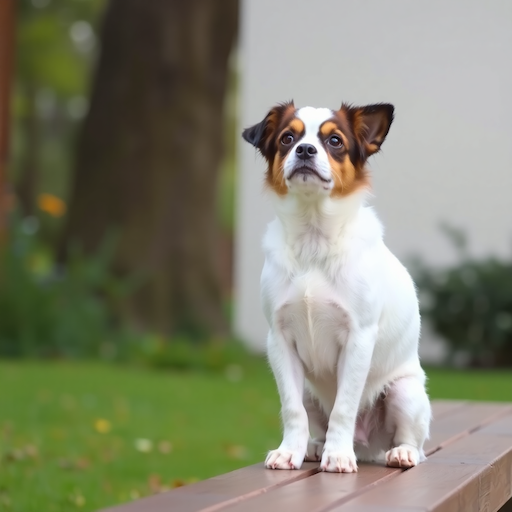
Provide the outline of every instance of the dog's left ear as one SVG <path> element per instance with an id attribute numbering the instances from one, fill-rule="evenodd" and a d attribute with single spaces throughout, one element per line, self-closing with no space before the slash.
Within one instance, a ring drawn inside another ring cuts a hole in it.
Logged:
<path id="1" fill-rule="evenodd" d="M 258 149 L 260 149 L 260 144 L 262 140 L 268 116 L 268 114 L 265 119 L 251 127 L 243 130 L 242 135 L 243 139 L 251 144 Z"/>
<path id="2" fill-rule="evenodd" d="M 354 107 L 342 106 L 351 122 L 356 137 L 362 147 L 364 159 L 377 152 L 378 152 L 388 133 L 394 118 L 394 105 L 382 103 L 380 104 L 375 104 L 362 107 Z"/>
<path id="3" fill-rule="evenodd" d="M 264 119 L 259 123 L 249 128 L 245 129 L 242 133 L 242 137 L 248 142 L 258 149 L 267 160 L 271 159 L 272 155 L 275 151 L 275 137 L 277 133 L 278 127 L 285 113 L 291 111 L 295 110 L 293 100 L 278 105 L 271 109 Z"/>

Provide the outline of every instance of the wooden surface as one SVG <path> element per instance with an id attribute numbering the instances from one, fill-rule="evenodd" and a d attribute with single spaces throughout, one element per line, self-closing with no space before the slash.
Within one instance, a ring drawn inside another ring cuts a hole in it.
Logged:
<path id="1" fill-rule="evenodd" d="M 431 430 L 431 437 L 426 446 L 427 461 L 412 469 L 405 471 L 376 464 L 361 464 L 357 474 L 335 474 L 318 472 L 318 463 L 306 463 L 300 471 L 265 470 L 261 463 L 191 485 L 112 508 L 107 512 L 271 512 L 275 511 L 306 512 L 474 512 L 478 511 L 495 512 L 505 505 L 502 510 L 512 510 L 511 503 L 504 505 L 512 496 L 512 404 L 447 401 L 433 402 L 434 419 Z"/>
<path id="2" fill-rule="evenodd" d="M 7 159 L 9 142 L 8 133 L 9 121 L 10 123 L 9 113 L 10 91 L 12 78 L 13 62 L 14 14 L 14 0 L 0 0 L 0 243 L 4 235 L 6 208 L 7 210 L 5 188 Z"/>

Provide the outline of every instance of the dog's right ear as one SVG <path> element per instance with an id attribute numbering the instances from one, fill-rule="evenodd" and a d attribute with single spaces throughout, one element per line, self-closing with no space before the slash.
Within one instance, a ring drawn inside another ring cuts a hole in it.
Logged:
<path id="1" fill-rule="evenodd" d="M 267 121 L 268 115 L 267 115 L 264 120 L 260 122 L 249 128 L 246 128 L 242 133 L 242 138 L 248 142 L 258 149 L 260 149 L 260 145 L 265 129 Z"/>
<path id="2" fill-rule="evenodd" d="M 248 142 L 260 151 L 263 156 L 267 159 L 271 158 L 272 154 L 271 147 L 276 144 L 274 138 L 278 135 L 277 131 L 283 119 L 288 113 L 292 115 L 295 110 L 293 101 L 280 104 L 270 110 L 270 111 L 262 121 L 249 128 L 245 129 L 242 133 L 242 137 Z"/>

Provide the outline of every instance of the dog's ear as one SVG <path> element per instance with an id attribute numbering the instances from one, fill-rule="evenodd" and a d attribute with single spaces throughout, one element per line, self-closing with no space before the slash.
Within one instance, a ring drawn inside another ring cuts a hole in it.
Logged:
<path id="1" fill-rule="evenodd" d="M 242 131 L 242 137 L 248 142 L 258 149 L 265 158 L 269 159 L 271 156 L 271 149 L 280 124 L 286 113 L 290 111 L 295 111 L 294 103 L 291 100 L 290 102 L 282 103 L 271 109 L 264 119 L 259 123 Z"/>
<path id="2" fill-rule="evenodd" d="M 268 116 L 265 119 L 251 127 L 243 130 L 242 135 L 243 139 L 251 144 L 258 149 L 260 149 L 260 145 L 265 129 Z"/>
<path id="3" fill-rule="evenodd" d="M 360 107 L 353 107 L 342 104 L 342 109 L 346 114 L 351 123 L 356 138 L 361 147 L 361 157 L 365 160 L 374 153 L 378 152 L 388 133 L 394 118 L 394 105 L 381 103 Z"/>

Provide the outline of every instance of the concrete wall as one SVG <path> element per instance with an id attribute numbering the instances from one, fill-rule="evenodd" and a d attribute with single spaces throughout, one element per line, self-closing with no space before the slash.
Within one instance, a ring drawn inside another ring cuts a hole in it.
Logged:
<path id="1" fill-rule="evenodd" d="M 293 98 L 297 107 L 309 105 L 338 108 L 342 100 L 359 104 L 386 101 L 396 105 L 396 118 L 382 152 L 369 161 L 374 177 L 375 206 L 385 225 L 387 245 L 402 259 L 417 253 L 434 265 L 456 261 L 456 254 L 439 229 L 439 222 L 446 221 L 465 229 L 469 235 L 473 254 L 512 257 L 512 1 L 508 0 L 377 0 L 345 2 L 338 0 L 243 0 L 240 60 L 241 79 L 240 128 L 260 121 L 273 104 Z M 263 260 L 260 244 L 265 225 L 273 215 L 263 193 L 264 162 L 240 137 L 236 265 L 236 331 L 253 346 L 262 347 L 268 330 L 259 303 L 259 277 Z"/>

